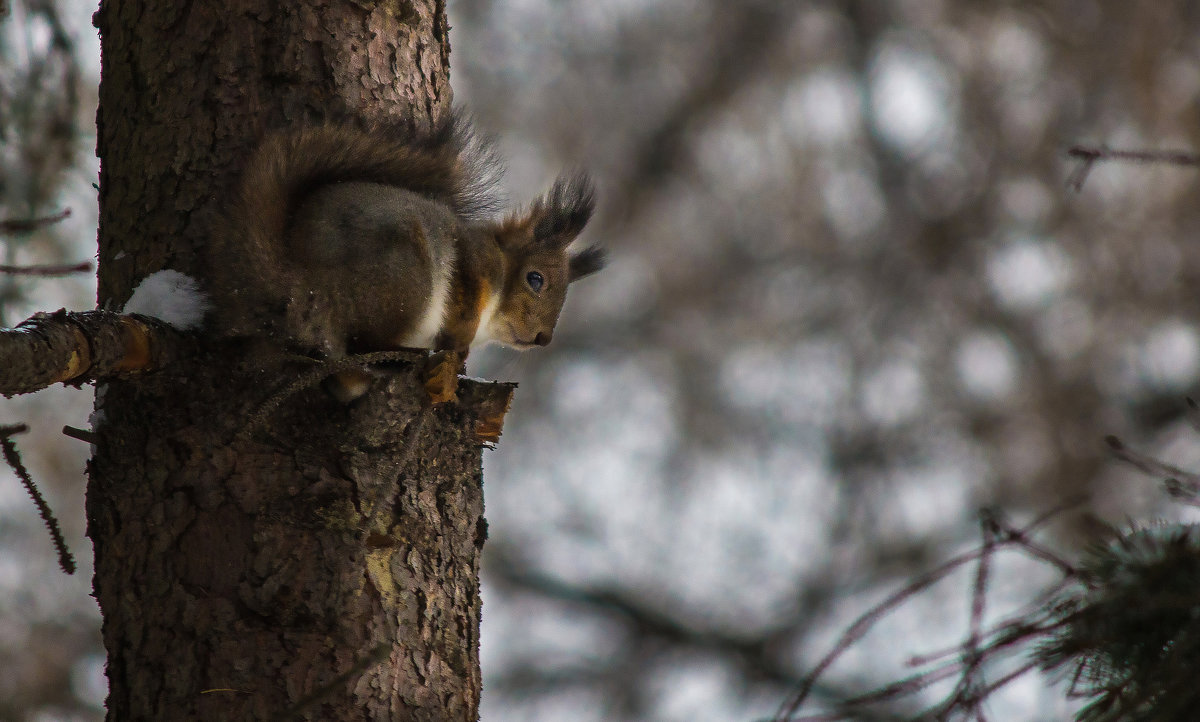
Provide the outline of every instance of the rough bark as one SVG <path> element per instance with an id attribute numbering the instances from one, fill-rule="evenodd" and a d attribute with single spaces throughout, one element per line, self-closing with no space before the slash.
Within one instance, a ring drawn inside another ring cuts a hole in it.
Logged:
<path id="1" fill-rule="evenodd" d="M 247 421 L 305 368 L 268 362 L 248 350 L 202 336 L 196 351 L 156 373 L 97 387 L 96 453 L 89 466 L 88 523 L 96 554 L 95 592 L 103 614 L 110 684 L 109 720 L 460 720 L 476 718 L 480 691 L 478 559 L 485 533 L 480 469 L 481 439 L 494 438 L 496 410 L 504 408 L 512 387 L 461 382 L 458 402 L 430 405 L 419 363 L 401 363 L 362 400 L 341 406 L 316 386 L 296 391 L 245 434 Z M 164 267 L 204 278 L 201 244 L 248 150 L 266 129 L 347 113 L 397 115 L 422 125 L 449 108 L 444 4 L 436 0 L 289 3 L 200 1 L 189 3 L 105 1 L 95 17 L 103 41 L 98 150 L 101 160 L 99 301 L 105 308 L 124 302 L 136 280 Z"/>
<path id="2" fill-rule="evenodd" d="M 70 312 L 61 309 L 52 313 L 39 313 L 12 329 L 0 329 L 0 394 L 7 396 L 34 392 L 55 383 L 70 383 L 76 386 L 95 379 L 121 378 L 152 370 L 171 363 L 176 356 L 187 353 L 188 345 L 171 326 L 155 318 L 102 311 Z"/>

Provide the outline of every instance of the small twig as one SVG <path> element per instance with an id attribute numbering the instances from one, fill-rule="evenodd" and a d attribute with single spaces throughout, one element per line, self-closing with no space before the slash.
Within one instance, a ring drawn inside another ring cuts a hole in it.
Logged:
<path id="1" fill-rule="evenodd" d="M 0 448 L 7 463 L 14 471 L 33 500 L 44 523 L 50 534 L 58 555 L 60 568 L 67 574 L 73 574 L 77 568 L 62 534 L 57 520 L 23 464 L 15 444 L 10 437 L 28 431 L 28 425 L 22 424 L 9 426 L 0 426 Z"/>
<path id="2" fill-rule="evenodd" d="M 396 362 L 410 362 L 413 351 L 382 351 L 351 356 L 323 363 L 318 367 L 300 376 L 265 401 L 254 413 L 236 435 L 236 440 L 244 440 L 265 423 L 267 419 L 291 396 L 315 385 L 337 372 L 351 368 L 361 367 L 374 363 L 391 361 Z"/>
<path id="3" fill-rule="evenodd" d="M 62 430 L 62 434 L 69 437 L 92 444 L 96 444 L 98 439 L 98 435 L 91 431 L 65 425 Z"/>
<path id="4" fill-rule="evenodd" d="M 1194 481 L 1183 481 L 1177 478 L 1169 477 L 1163 481 L 1163 488 L 1166 494 L 1173 499 L 1183 504 L 1195 507 L 1200 506 L 1200 484 Z"/>
<path id="5" fill-rule="evenodd" d="M 1200 432 L 1200 407 L 1194 399 L 1190 397 L 1185 397 L 1186 410 L 1185 411 L 1185 418 L 1195 431 Z"/>
<path id="6" fill-rule="evenodd" d="M 1105 442 L 1114 457 L 1133 466 L 1146 475 L 1161 478 L 1165 494 L 1177 501 L 1192 506 L 1200 506 L 1200 474 L 1188 471 L 1129 448 L 1117 436 L 1107 436 Z M 1193 399 L 1186 398 L 1187 410 L 1185 415 L 1190 425 L 1195 429 L 1200 430 L 1200 410 Z"/>
<path id="7" fill-rule="evenodd" d="M 1188 167 L 1200 166 L 1200 154 L 1183 151 L 1134 151 L 1109 149 L 1103 146 L 1089 146 L 1077 145 L 1068 149 L 1066 155 L 1081 162 L 1068 177 L 1067 182 L 1068 187 L 1077 192 L 1081 190 L 1082 186 L 1095 163 L 1101 161 L 1111 161 L 1148 164 L 1156 163 Z"/>
<path id="8" fill-rule="evenodd" d="M 93 269 L 92 263 L 86 261 L 71 265 L 46 265 L 24 266 L 0 265 L 0 273 L 15 275 L 40 276 L 44 277 L 61 276 L 88 272 Z"/>
<path id="9" fill-rule="evenodd" d="M 959 567 L 979 558 L 981 550 L 977 549 L 952 558 L 931 571 L 919 575 L 911 582 L 862 614 L 845 630 L 830 652 L 825 655 L 804 679 L 798 691 L 786 700 L 775 719 L 782 721 L 792 719 L 813 688 L 818 678 L 847 650 L 865 636 L 876 623 L 922 590 L 932 586 Z M 911 684 L 912 680 L 903 680 L 901 686 Z"/>
<path id="10" fill-rule="evenodd" d="M 982 541 L 981 553 L 976 565 L 976 572 L 973 586 L 968 637 L 964 644 L 959 658 L 962 664 L 960 679 L 949 705 L 959 702 L 971 705 L 977 717 L 982 714 L 980 707 L 981 699 L 977 693 L 980 683 L 978 679 L 985 656 L 981 646 L 984 630 L 983 624 L 987 598 L 987 589 L 995 544 L 1002 535 L 1002 525 L 993 509 L 981 509 L 979 516 Z"/>
<path id="11" fill-rule="evenodd" d="M 1038 517 L 1028 526 L 1024 529 L 1019 529 L 1004 525 L 1000 519 L 995 520 L 1000 526 L 999 530 L 1004 532 L 1004 541 L 1017 543 L 1016 549 L 1027 556 L 1055 567 L 1066 577 L 1073 577 L 1077 572 L 1075 566 L 1061 556 L 1054 553 L 1049 549 L 1035 542 L 1029 537 L 1028 532 L 1054 517 L 1060 513 L 1083 504 L 1087 501 L 1087 495 L 1077 495 Z"/>
<path id="12" fill-rule="evenodd" d="M 1092 161 L 1118 161 L 1138 163 L 1160 163 L 1184 166 L 1200 166 L 1200 154 L 1184 151 L 1134 151 L 1110 149 L 1102 146 L 1074 146 L 1067 151 L 1067 156 Z"/>
<path id="13" fill-rule="evenodd" d="M 995 554 L 1002 549 L 1015 548 L 1059 567 L 1066 575 L 1074 575 L 1073 568 L 1057 557 L 1034 545 L 1030 538 L 1032 533 L 1063 512 L 1083 502 L 1083 496 L 1070 500 L 1042 514 L 1023 527 L 1011 527 L 993 514 L 984 518 L 985 540 L 982 546 L 952 558 L 937 567 L 914 578 L 909 583 L 860 615 L 843 633 L 831 649 L 804 678 L 798 690 L 785 700 L 775 718 L 779 721 L 792 720 L 813 689 L 818 678 L 846 651 L 864 637 L 877 622 L 917 594 L 939 582 L 960 566 Z M 978 646 L 982 630 L 972 629 L 972 638 L 958 650 L 958 659 L 936 670 L 918 674 L 870 694 L 870 700 L 878 693 L 884 698 L 906 693 L 906 688 L 918 689 L 967 669 L 970 662 L 962 651 L 973 646 L 976 653 L 986 656 L 1000 646 L 980 650 Z M 986 584 L 986 567 L 982 567 L 982 573 L 977 571 L 976 584 Z M 858 705 L 868 697 L 852 700 Z"/>
<path id="14" fill-rule="evenodd" d="M 1114 457 L 1131 465 L 1149 476 L 1176 480 L 1177 483 L 1187 484 L 1200 482 L 1200 475 L 1185 470 L 1129 448 L 1117 437 L 1111 435 L 1105 438 L 1105 442 Z"/>
<path id="15" fill-rule="evenodd" d="M 377 646 L 350 668 L 326 684 L 319 687 L 280 715 L 279 720 L 292 720 L 299 716 L 301 712 L 329 696 L 339 687 L 368 668 L 386 659 L 391 651 L 391 643 L 385 642 Z"/>
<path id="16" fill-rule="evenodd" d="M 61 212 L 51 216 L 23 219 L 9 219 L 0 221 L 0 234 L 9 234 L 27 233 L 63 220 L 71 215 L 71 210 L 67 208 Z"/>

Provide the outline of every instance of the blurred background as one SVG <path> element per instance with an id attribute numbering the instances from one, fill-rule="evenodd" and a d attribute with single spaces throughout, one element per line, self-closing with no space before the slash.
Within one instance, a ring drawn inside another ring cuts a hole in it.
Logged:
<path id="1" fill-rule="evenodd" d="M 1198 171 L 1163 165 L 1096 164 L 1077 193 L 1065 149 L 1079 142 L 1120 148 L 1200 150 L 1200 6 L 1181 0 L 972 1 L 458 0 L 450 3 L 455 95 L 500 142 L 511 200 L 527 203 L 563 168 L 589 167 L 601 187 L 599 215 L 585 236 L 610 248 L 612 267 L 574 288 L 551 348 L 522 355 L 497 349 L 474 359 L 471 373 L 521 382 L 500 446 L 484 462 L 490 539 L 484 551 L 484 720 L 748 720 L 769 718 L 854 618 L 939 561 L 979 544 L 979 509 L 996 509 L 1020 524 L 1079 494 L 1088 498 L 1041 537 L 1069 558 L 1105 523 L 1181 517 L 1153 482 L 1111 462 L 1101 440 L 1108 434 L 1188 468 L 1200 466 L 1200 436 L 1186 424 L 1184 398 L 1200 384 L 1200 316 L 1193 298 L 1200 277 Z M 62 575 L 35 511 L 10 471 L 0 469 L 0 720 L 101 720 L 105 681 L 82 506 L 87 445 L 58 434 L 62 425 L 86 426 L 92 392 L 57 389 L 0 402 L 0 423 L 28 422 L 34 430 L 17 439 L 82 565 L 75 578 Z M 66 0 L 15 0 L 0 27 L 0 219 L 73 211 L 61 224 L 0 242 L 0 263 L 78 262 L 94 254 L 94 114 L 98 48 L 88 5 Z M 960 644 L 969 631 L 972 573 L 968 568 L 907 601 L 822 676 L 807 713 L 910 674 L 908 658 Z M 14 325 L 36 310 L 94 305 L 90 280 L 0 277 L 0 324 Z M 1061 680 L 1030 673 L 996 693 L 984 708 L 993 720 L 1063 720 L 1076 708 Z M 1014 555 L 997 556 L 988 593 L 988 620 L 1014 613 L 1056 577 L 1045 567 Z M 947 694 L 944 686 L 884 704 L 867 719 L 902 719 Z"/>

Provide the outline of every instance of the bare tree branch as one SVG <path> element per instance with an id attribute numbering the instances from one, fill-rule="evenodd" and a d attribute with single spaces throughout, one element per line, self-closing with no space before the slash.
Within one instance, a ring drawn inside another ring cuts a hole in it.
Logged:
<path id="1" fill-rule="evenodd" d="M 52 313 L 39 313 L 12 329 L 0 330 L 0 394 L 7 396 L 34 392 L 58 382 L 79 384 L 98 379 L 115 378 L 159 368 L 167 364 L 180 343 L 181 335 L 167 323 L 151 317 L 102 311 L 68 312 L 61 309 Z"/>
<path id="2" fill-rule="evenodd" d="M 76 264 L 64 265 L 47 265 L 25 266 L 0 265 L 0 273 L 15 275 L 46 276 L 62 276 L 88 272 L 92 270 L 93 266 L 91 262 L 81 262 Z"/>
<path id="3" fill-rule="evenodd" d="M 1071 190 L 1080 191 L 1095 162 L 1112 161 L 1148 164 L 1154 163 L 1190 167 L 1200 166 L 1200 154 L 1184 151 L 1136 151 L 1111 149 L 1101 146 L 1089 146 L 1077 145 L 1067 149 L 1067 156 L 1081 162 L 1068 176 L 1067 185 Z"/>
<path id="4" fill-rule="evenodd" d="M 0 221 L 0 234 L 8 235 L 26 233 L 54 224 L 70 216 L 72 211 L 68 208 L 59 213 L 49 216 L 31 218 L 9 219 Z"/>
<path id="5" fill-rule="evenodd" d="M 76 571 L 76 565 L 63 536 L 57 519 L 23 463 L 12 436 L 27 431 L 28 427 L 24 423 L 10 426 L 0 426 L 0 450 L 7 464 L 11 467 L 32 499 L 58 553 L 60 569 L 69 576 Z"/>

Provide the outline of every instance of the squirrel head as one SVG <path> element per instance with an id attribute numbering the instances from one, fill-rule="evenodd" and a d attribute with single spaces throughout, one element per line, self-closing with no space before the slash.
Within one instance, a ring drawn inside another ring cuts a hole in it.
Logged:
<path id="1" fill-rule="evenodd" d="M 594 210 L 594 190 L 589 178 L 581 173 L 570 177 L 560 177 L 546 195 L 534 202 L 527 212 L 508 218 L 494 228 L 496 242 L 505 258 L 503 288 L 494 311 L 479 332 L 479 337 L 520 349 L 546 345 L 550 342 L 570 283 L 602 269 L 605 263 L 604 251 L 595 245 L 572 253 L 567 248 L 583 230 Z"/>

